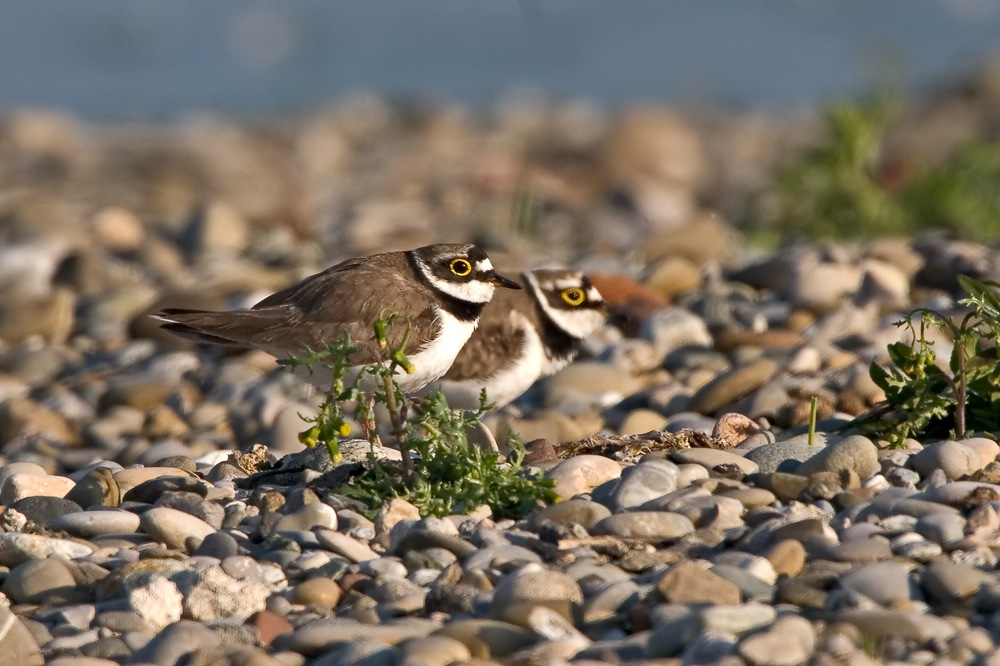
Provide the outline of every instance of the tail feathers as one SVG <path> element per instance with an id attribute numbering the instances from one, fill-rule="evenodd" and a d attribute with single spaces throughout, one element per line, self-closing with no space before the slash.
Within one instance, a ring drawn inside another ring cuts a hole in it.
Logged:
<path id="1" fill-rule="evenodd" d="M 177 308 L 169 308 L 152 315 L 154 319 L 164 322 L 162 328 L 182 337 L 200 342 L 239 347 L 252 347 L 267 343 L 273 335 L 275 331 L 288 323 L 288 313 L 269 310 L 253 310 L 218 312 Z"/>

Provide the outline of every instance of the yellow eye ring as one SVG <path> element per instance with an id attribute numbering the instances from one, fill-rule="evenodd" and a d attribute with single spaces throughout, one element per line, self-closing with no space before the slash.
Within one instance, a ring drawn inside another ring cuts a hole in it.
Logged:
<path id="1" fill-rule="evenodd" d="M 579 306 L 585 301 L 585 294 L 583 290 L 578 288 L 563 289 L 560 295 L 564 302 L 571 306 Z"/>
<path id="2" fill-rule="evenodd" d="M 467 277 L 472 271 L 472 266 L 470 262 L 461 258 L 457 258 L 450 261 L 449 268 L 453 274 L 459 277 Z"/>

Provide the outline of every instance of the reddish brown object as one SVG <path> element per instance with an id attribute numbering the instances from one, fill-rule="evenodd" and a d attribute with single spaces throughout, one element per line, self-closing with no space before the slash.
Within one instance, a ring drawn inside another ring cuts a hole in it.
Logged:
<path id="1" fill-rule="evenodd" d="M 250 626 L 256 627 L 259 633 L 262 644 L 266 645 L 270 645 L 275 638 L 280 635 L 293 632 L 294 628 L 286 619 L 270 611 L 264 610 L 255 613 L 248 618 L 245 623 Z"/>
<path id="2" fill-rule="evenodd" d="M 612 313 L 618 315 L 615 322 L 624 333 L 631 337 L 636 336 L 641 323 L 655 312 L 670 305 L 670 301 L 658 291 L 627 276 L 610 273 L 594 273 L 590 275 L 591 281 L 601 294 Z"/>

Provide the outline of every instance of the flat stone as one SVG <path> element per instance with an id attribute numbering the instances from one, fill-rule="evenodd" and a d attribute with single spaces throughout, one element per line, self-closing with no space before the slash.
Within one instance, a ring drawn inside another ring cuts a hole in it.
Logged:
<path id="1" fill-rule="evenodd" d="M 922 586 L 932 597 L 945 604 L 964 603 L 971 599 L 982 586 L 996 582 L 993 576 L 970 565 L 946 560 L 938 560 L 929 564 L 920 574 L 920 582 Z"/>
<path id="2" fill-rule="evenodd" d="M 490 613 L 492 618 L 529 628 L 528 615 L 533 608 L 543 606 L 556 612 L 571 624 L 579 615 L 584 596 L 579 585 L 570 577 L 557 571 L 533 568 L 529 565 L 525 570 L 506 576 L 498 583 L 492 600 Z"/>
<path id="3" fill-rule="evenodd" d="M 774 374 L 778 367 L 777 362 L 767 358 L 763 358 L 745 365 L 734 368 L 719 375 L 702 387 L 693 395 L 689 404 L 689 410 L 710 415 L 725 406 L 749 394 L 766 383 Z"/>
<path id="4" fill-rule="evenodd" d="M 162 469 L 174 469 L 178 473 L 184 473 L 183 476 L 166 475 L 148 479 L 129 489 L 123 494 L 123 501 L 129 501 L 154 504 L 166 493 L 179 492 L 193 493 L 204 498 L 208 493 L 212 485 L 177 468 L 158 468 Z M 133 470 L 124 470 L 115 474 L 117 479 L 123 478 L 130 479 L 133 477 L 123 475 L 123 472 Z M 157 468 L 144 468 L 148 469 L 159 469 Z"/>
<path id="5" fill-rule="evenodd" d="M 827 444 L 827 437 L 821 433 L 817 433 L 813 445 L 808 445 L 808 435 L 796 436 L 788 439 L 757 447 L 747 452 L 746 459 L 756 463 L 761 473 L 788 472 L 794 472 L 800 463 L 819 453 Z"/>
<path id="6" fill-rule="evenodd" d="M 963 538 L 964 534 L 965 521 L 961 516 L 947 513 L 935 513 L 917 519 L 914 530 L 923 537 L 942 546 L 946 546 Z"/>
<path id="7" fill-rule="evenodd" d="M 28 560 L 37 559 L 43 559 L 54 555 L 70 559 L 87 556 L 93 552 L 94 548 L 90 545 L 69 540 L 30 534 L 14 533 L 0 533 L 0 565 L 11 567 Z"/>
<path id="8" fill-rule="evenodd" d="M 720 465 L 735 465 L 745 475 L 759 471 L 759 466 L 754 462 L 741 455 L 729 451 L 703 448 L 692 448 L 671 453 L 671 459 L 678 463 L 689 463 L 702 465 L 710 471 Z"/>
<path id="9" fill-rule="evenodd" d="M 890 543 L 885 537 L 874 535 L 867 539 L 861 539 L 823 547 L 821 551 L 821 556 L 826 559 L 843 562 L 872 562 L 892 558 L 892 552 Z"/>
<path id="10" fill-rule="evenodd" d="M 898 562 L 889 561 L 867 564 L 854 569 L 839 579 L 839 585 L 844 589 L 859 593 L 871 599 L 880 605 L 890 607 L 901 602 L 921 599 L 919 592 L 910 581 L 909 570 Z"/>
<path id="11" fill-rule="evenodd" d="M 695 603 L 738 604 L 742 601 L 738 587 L 694 562 L 686 561 L 673 566 L 657 581 L 657 589 L 664 599 L 672 603 Z"/>
<path id="12" fill-rule="evenodd" d="M 803 618 L 796 616 L 787 616 L 779 619 L 766 631 L 746 636 L 739 644 L 738 649 L 739 655 L 748 662 L 756 666 L 793 666 L 807 662 L 815 647 L 815 634 L 811 624 Z"/>
<path id="13" fill-rule="evenodd" d="M 140 523 L 140 517 L 132 512 L 113 510 L 95 510 L 93 511 L 80 511 L 64 514 L 55 518 L 50 522 L 49 527 L 54 530 L 67 532 L 75 536 L 86 539 L 101 535 L 116 534 L 129 534 L 134 533 L 138 530 Z"/>
<path id="14" fill-rule="evenodd" d="M 854 435 L 830 443 L 815 455 L 800 464 L 795 473 L 802 476 L 807 476 L 820 472 L 830 472 L 855 471 L 862 480 L 870 478 L 880 471 L 877 447 L 868 438 L 858 435 Z"/>
<path id="15" fill-rule="evenodd" d="M 140 527 L 144 533 L 172 548 L 185 551 L 188 539 L 193 539 L 193 551 L 206 536 L 216 531 L 214 527 L 195 517 L 178 510 L 164 507 L 158 507 L 148 510 L 140 516 Z"/>
<path id="16" fill-rule="evenodd" d="M 74 592 L 77 583 L 65 562 L 58 557 L 50 557 L 45 559 L 22 562 L 10 571 L 3 583 L 2 592 L 15 603 L 41 603 L 53 594 L 60 595 Z"/>
<path id="17" fill-rule="evenodd" d="M 609 480 L 619 478 L 622 473 L 622 467 L 618 462 L 602 456 L 590 455 L 579 455 L 565 460 L 546 472 L 546 476 L 556 481 L 555 492 L 564 499 L 569 499 L 577 495 L 590 492 L 595 488 Z"/>
<path id="18" fill-rule="evenodd" d="M 30 496 L 19 500 L 10 505 L 11 509 L 23 515 L 34 524 L 44 527 L 51 527 L 52 521 L 67 513 L 79 511 L 81 507 L 74 502 L 61 497 L 47 496 Z"/>
<path id="19" fill-rule="evenodd" d="M 420 664 L 428 666 L 447 666 L 451 664 L 463 663 L 471 659 L 471 652 L 467 646 L 460 641 L 443 635 L 432 635 L 427 637 L 410 640 L 403 646 L 401 651 L 402 663 L 411 664 Z"/>
<path id="20" fill-rule="evenodd" d="M 957 631 L 954 625 L 945 619 L 928 614 L 914 611 L 877 610 L 856 610 L 850 609 L 833 613 L 831 620 L 853 624 L 866 634 L 877 640 L 882 640 L 894 634 L 906 640 L 921 643 L 931 640 L 948 641 Z"/>
<path id="21" fill-rule="evenodd" d="M 329 651 L 340 645 L 365 638 L 377 640 L 387 645 L 394 645 L 409 639 L 425 637 L 440 626 L 431 621 L 410 619 L 405 623 L 370 625 L 344 618 L 327 617 L 311 621 L 297 628 L 294 632 L 278 636 L 273 643 L 275 650 L 291 650 L 307 657 L 313 657 Z"/>
<path id="22" fill-rule="evenodd" d="M 291 514 L 285 516 L 278 520 L 274 527 L 274 532 L 299 530 L 306 531 L 316 528 L 322 528 L 333 530 L 337 529 L 337 520 L 336 511 L 328 505 L 318 502 L 311 502 Z"/>
<path id="23" fill-rule="evenodd" d="M 772 605 L 756 602 L 749 602 L 744 604 L 734 605 L 727 605 L 719 604 L 708 607 L 701 611 L 702 625 L 705 629 L 738 635 L 769 625 L 775 621 L 776 611 Z"/>
<path id="24" fill-rule="evenodd" d="M 960 509 L 964 509 L 1000 499 L 1000 489 L 995 484 L 971 481 L 953 481 L 930 489 L 923 493 L 923 497 L 932 502 L 946 505 Z"/>
<path id="25" fill-rule="evenodd" d="M 724 490 L 717 493 L 719 496 L 734 499 L 742 504 L 745 509 L 749 509 L 757 507 L 768 506 L 774 503 L 777 499 L 774 493 L 768 490 L 761 488 L 735 488 L 737 489 Z"/>
<path id="26" fill-rule="evenodd" d="M 770 546 L 762 553 L 771 563 L 777 575 L 794 576 L 804 567 L 806 555 L 805 549 L 800 541 L 788 539 L 778 541 Z"/>
<path id="27" fill-rule="evenodd" d="M 5 606 L 0 606 L 0 627 L 5 628 L 0 634 L 0 653 L 6 663 L 19 666 L 42 666 L 44 662 L 39 646 L 32 634 L 20 619 Z"/>
<path id="28" fill-rule="evenodd" d="M 355 563 L 376 559 L 380 556 L 366 544 L 350 536 L 331 529 L 321 528 L 316 528 L 314 532 L 320 544 L 325 548 Z"/>
<path id="29" fill-rule="evenodd" d="M 630 412 L 623 421 L 619 429 L 620 434 L 625 435 L 633 435 L 662 430 L 667 422 L 667 418 L 658 412 L 648 409 L 637 409 Z"/>
<path id="30" fill-rule="evenodd" d="M 120 470 L 114 473 L 114 477 L 118 484 L 123 495 L 133 488 L 153 479 L 164 477 L 173 477 L 184 476 L 195 477 L 182 469 L 170 467 L 133 467 Z"/>
<path id="31" fill-rule="evenodd" d="M 158 665 L 183 663 L 185 656 L 190 655 L 200 650 L 217 646 L 221 641 L 221 636 L 201 623 L 187 620 L 181 620 L 171 624 L 146 644 L 132 654 L 130 662 L 134 664 L 154 664 Z"/>
<path id="32" fill-rule="evenodd" d="M 18 473 L 8 476 L 0 490 L 0 503 L 9 505 L 24 498 L 35 496 L 45 496 L 62 498 L 74 487 L 75 483 L 72 479 L 60 476 Z"/>
<path id="33" fill-rule="evenodd" d="M 270 645 L 274 639 L 283 634 L 293 633 L 294 629 L 293 625 L 286 619 L 268 610 L 264 610 L 253 614 L 246 619 L 246 624 L 253 627 L 257 630 L 261 642 L 265 645 Z"/>
<path id="34" fill-rule="evenodd" d="M 637 511 L 613 515 L 602 520 L 594 526 L 592 533 L 597 534 L 608 534 L 621 537 L 643 539 L 652 543 L 657 543 L 675 540 L 693 531 L 694 526 L 690 519 L 682 515 L 666 511 Z"/>
<path id="35" fill-rule="evenodd" d="M 531 645 L 538 641 L 538 636 L 533 632 L 512 624 L 495 620 L 473 619 L 451 621 L 436 632 L 434 636 L 444 636 L 457 640 L 465 645 L 475 658 L 486 659 L 492 657 L 503 658 Z"/>
<path id="36" fill-rule="evenodd" d="M 764 557 L 736 550 L 729 550 L 718 554 L 713 559 L 714 565 L 724 565 L 728 567 L 733 567 L 743 570 L 770 585 L 775 584 L 777 577 L 777 573 L 769 560 Z"/>
<path id="37" fill-rule="evenodd" d="M 679 472 L 677 465 L 666 460 L 650 459 L 622 470 L 620 480 L 610 497 L 610 508 L 615 511 L 629 510 L 670 493 L 676 489 Z"/>
<path id="38" fill-rule="evenodd" d="M 971 448 L 951 440 L 946 440 L 925 446 L 922 450 L 910 457 L 909 463 L 911 467 L 925 477 L 929 475 L 936 470 L 940 469 L 949 480 L 957 480 L 973 473 L 983 467 L 978 453 Z"/>
<path id="39" fill-rule="evenodd" d="M 536 527 L 545 522 L 551 522 L 562 525 L 570 523 L 576 523 L 589 530 L 600 521 L 610 516 L 612 512 L 602 504 L 589 500 L 577 498 L 559 502 L 537 510 L 530 515 L 529 520 L 532 526 Z"/>
<path id="40" fill-rule="evenodd" d="M 958 440 L 958 443 L 971 449 L 976 453 L 979 458 L 979 469 L 983 469 L 990 463 L 996 460 L 997 456 L 1000 455 L 1000 444 L 992 440 L 982 437 L 977 437 Z"/>

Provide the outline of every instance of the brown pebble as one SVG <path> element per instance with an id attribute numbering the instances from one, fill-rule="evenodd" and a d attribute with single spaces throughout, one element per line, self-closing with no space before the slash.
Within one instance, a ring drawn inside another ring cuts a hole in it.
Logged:
<path id="1" fill-rule="evenodd" d="M 737 586 L 695 563 L 687 561 L 675 565 L 664 574 L 657 583 L 657 589 L 666 601 L 673 603 L 693 603 L 704 602 L 722 604 L 741 604 L 740 590 Z"/>
<path id="2" fill-rule="evenodd" d="M 548 440 L 544 439 L 536 439 L 531 441 L 526 444 L 527 454 L 524 460 L 526 464 L 558 459 L 557 451 L 553 444 Z"/>
<path id="3" fill-rule="evenodd" d="M 335 607 L 340 600 L 341 590 L 337 583 L 327 578 L 313 578 L 300 583 L 294 588 L 291 601 L 297 604 L 307 605 L 316 604 L 331 608 Z"/>
<path id="4" fill-rule="evenodd" d="M 277 636 L 293 632 L 294 628 L 290 622 L 284 618 L 270 611 L 265 610 L 254 613 L 248 618 L 245 624 L 254 627 L 258 630 L 261 642 L 265 645 L 269 645 Z"/>
<path id="5" fill-rule="evenodd" d="M 372 577 L 361 573 L 347 573 L 340 578 L 338 582 L 342 591 L 346 593 L 353 590 L 362 593 L 369 587 L 372 581 Z"/>
<path id="6" fill-rule="evenodd" d="M 799 541 L 788 539 L 774 543 L 761 554 L 771 563 L 776 573 L 780 575 L 795 576 L 804 566 L 806 553 L 804 547 Z"/>

